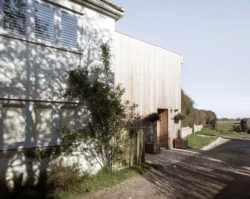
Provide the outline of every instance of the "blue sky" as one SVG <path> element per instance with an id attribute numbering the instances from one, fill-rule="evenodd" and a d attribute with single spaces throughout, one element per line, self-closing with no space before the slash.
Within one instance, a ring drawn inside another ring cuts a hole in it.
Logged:
<path id="1" fill-rule="evenodd" d="M 182 86 L 186 93 L 195 101 L 196 107 L 215 111 L 219 117 L 250 117 L 250 0 L 147 0 L 112 0 L 116 3 L 122 6 L 125 10 L 125 15 L 122 19 L 118 21 L 116 27 L 117 31 L 125 33 L 161 46 L 168 49 L 182 53 L 184 57 L 184 62 L 182 70 Z"/>

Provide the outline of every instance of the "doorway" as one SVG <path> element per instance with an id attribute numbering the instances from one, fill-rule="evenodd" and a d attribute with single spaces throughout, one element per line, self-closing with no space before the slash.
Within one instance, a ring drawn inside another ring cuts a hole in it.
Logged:
<path id="1" fill-rule="evenodd" d="M 160 121 L 158 123 L 158 131 L 157 135 L 158 143 L 159 143 L 161 147 L 168 148 L 168 110 L 166 109 L 158 109 L 158 113 L 160 116 Z"/>

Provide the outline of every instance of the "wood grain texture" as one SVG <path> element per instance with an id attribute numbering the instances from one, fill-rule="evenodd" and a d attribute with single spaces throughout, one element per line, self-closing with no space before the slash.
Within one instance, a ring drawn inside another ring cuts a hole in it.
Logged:
<path id="1" fill-rule="evenodd" d="M 181 65 L 183 61 L 182 55 L 142 41 L 120 33 L 115 33 L 115 84 L 121 84 L 126 90 L 123 100 L 128 100 L 132 103 L 138 104 L 139 106 L 137 111 L 141 116 L 145 116 L 151 113 L 155 112 L 159 109 L 168 109 L 168 120 L 169 122 L 168 127 L 170 148 L 172 145 L 172 139 L 177 136 L 177 132 L 181 125 L 173 123 L 173 116 L 178 113 L 173 110 L 181 111 Z"/>

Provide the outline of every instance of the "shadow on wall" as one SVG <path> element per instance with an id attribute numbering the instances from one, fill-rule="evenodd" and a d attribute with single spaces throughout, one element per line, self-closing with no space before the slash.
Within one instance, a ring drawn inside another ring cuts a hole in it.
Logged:
<path id="1" fill-rule="evenodd" d="M 63 98 L 67 77 L 67 71 L 84 64 L 89 66 L 100 63 L 99 57 L 101 53 L 100 48 L 101 44 L 108 42 L 112 42 L 111 34 L 110 30 L 98 27 L 95 18 L 84 16 L 85 29 L 82 33 L 82 50 L 78 52 L 71 52 L 60 49 L 49 47 L 15 39 L 7 36 L 0 36 L 0 98 L 25 99 L 34 100 L 57 101 L 70 100 Z M 41 157 L 35 160 L 32 155 L 35 151 L 27 150 L 10 150 L 0 151 L 0 157 L 1 161 L 0 168 L 0 198 L 13 198 L 22 193 L 25 187 L 39 188 L 40 191 L 36 198 L 46 198 L 47 194 L 46 189 L 46 172 L 54 155 L 49 148 L 45 148 Z M 40 113 L 30 112 L 30 102 L 15 102 L 7 100 L 2 100 L 3 107 L 8 106 L 18 108 L 17 112 L 19 116 L 24 114 L 26 119 L 17 117 L 14 112 L 3 113 L 3 117 L 8 118 L 8 120 L 16 120 L 16 126 L 6 124 L 5 127 L 8 127 L 7 131 L 1 127 L 1 133 L 19 131 L 19 127 L 24 127 L 23 132 L 25 133 L 20 138 L 13 136 L 11 141 L 16 142 L 15 146 L 19 148 L 27 148 L 32 142 L 35 146 L 38 142 L 42 147 L 45 139 L 48 146 L 56 144 L 59 135 L 45 135 L 46 129 L 42 125 L 35 127 L 35 118 L 41 117 L 42 124 L 49 123 L 52 129 L 56 119 L 58 120 L 59 114 L 55 115 L 52 111 L 45 115 L 52 115 L 53 119 L 45 118 Z M 89 167 L 93 166 L 93 158 L 87 154 L 82 154 L 72 157 L 73 161 L 78 161 L 86 166 L 85 170 Z M 0 146 L 6 145 L 5 139 L 9 140 L 8 134 L 2 136 Z M 44 106 L 48 106 L 52 107 L 55 103 L 44 103 L 42 102 L 37 104 L 40 108 Z M 35 128 L 44 129 L 38 136 L 35 132 Z"/>
<path id="2" fill-rule="evenodd" d="M 203 154 L 189 157 L 189 156 L 184 160 L 178 163 L 171 162 L 147 173 L 144 177 L 161 193 L 167 198 L 188 198 L 201 199 L 214 198 L 218 199 L 227 198 L 238 198 L 245 199 L 250 198 L 250 193 L 249 189 L 250 185 L 250 141 L 234 140 L 235 141 L 230 141 L 210 151 L 201 153 Z M 167 163 L 163 160 L 161 155 L 155 155 L 153 163 Z M 157 156 L 160 158 L 157 160 Z"/>
<path id="3" fill-rule="evenodd" d="M 111 36 L 113 36 L 110 30 L 96 27 L 95 22 L 95 18 L 85 16 L 84 22 L 86 22 L 84 30 L 82 33 L 83 37 L 81 42 L 82 49 L 78 51 L 67 51 L 63 49 L 53 48 L 22 41 L 4 36 L 0 37 L 1 42 L 0 51 L 0 84 L 1 92 L 0 97 L 5 98 L 47 100 L 63 100 L 63 93 L 65 88 L 66 72 L 67 71 L 80 65 L 92 65 L 101 63 L 99 59 L 101 55 L 100 44 L 113 42 Z"/>

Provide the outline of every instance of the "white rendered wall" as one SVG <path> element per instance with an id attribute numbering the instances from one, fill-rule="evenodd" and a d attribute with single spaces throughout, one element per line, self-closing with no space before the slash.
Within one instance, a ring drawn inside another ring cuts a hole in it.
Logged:
<path id="1" fill-rule="evenodd" d="M 100 45 L 107 42 L 113 47 L 113 38 L 115 26 L 115 20 L 109 17 L 87 8 L 82 7 L 84 15 L 80 16 L 80 24 L 82 24 L 83 29 L 80 42 L 82 48 L 78 51 L 67 51 L 67 48 L 58 48 L 56 45 L 51 47 L 46 46 L 46 43 L 35 43 L 28 42 L 33 40 L 24 40 L 12 37 L 0 30 L 0 98 L 18 98 L 25 99 L 48 100 L 63 100 L 63 92 L 65 87 L 66 73 L 69 70 L 83 64 L 87 64 L 89 65 L 99 63 L 100 59 Z"/>
<path id="2" fill-rule="evenodd" d="M 204 125 L 193 125 L 192 129 L 191 127 L 185 127 L 181 128 L 181 138 L 186 138 L 187 136 L 193 134 L 191 133 L 196 133 L 202 130 L 203 126 Z"/>
<path id="3" fill-rule="evenodd" d="M 24 155 L 20 150 L 24 148 L 28 148 L 48 146 L 57 144 L 60 132 L 60 129 L 67 120 L 72 119 L 66 126 L 73 128 L 80 128 L 84 112 L 77 104 L 71 104 L 66 106 L 57 102 L 69 101 L 63 97 L 65 89 L 65 82 L 67 78 L 67 71 L 84 64 L 91 65 L 100 63 L 100 46 L 104 43 L 108 42 L 112 50 L 115 25 L 115 19 L 86 7 L 72 3 L 67 0 L 56 1 L 60 4 L 81 13 L 79 23 L 83 27 L 78 44 L 82 47 L 77 51 L 73 51 L 64 47 L 63 48 L 43 42 L 39 42 L 33 39 L 34 33 L 28 32 L 27 37 L 20 37 L 16 35 L 9 34 L 0 27 L 0 97 L 7 100 L 0 100 L 0 150 L 3 149 L 0 153 L 1 162 L 0 167 L 0 176 L 10 180 L 17 173 L 22 173 L 27 176 L 28 167 L 26 163 L 30 161 Z M 78 162 L 83 170 L 94 173 L 100 168 L 96 161 L 87 154 L 80 154 L 77 150 L 72 156 L 63 158 L 68 162 Z M 48 102 L 8 101 L 9 98 L 16 99 L 43 100 Z"/>

